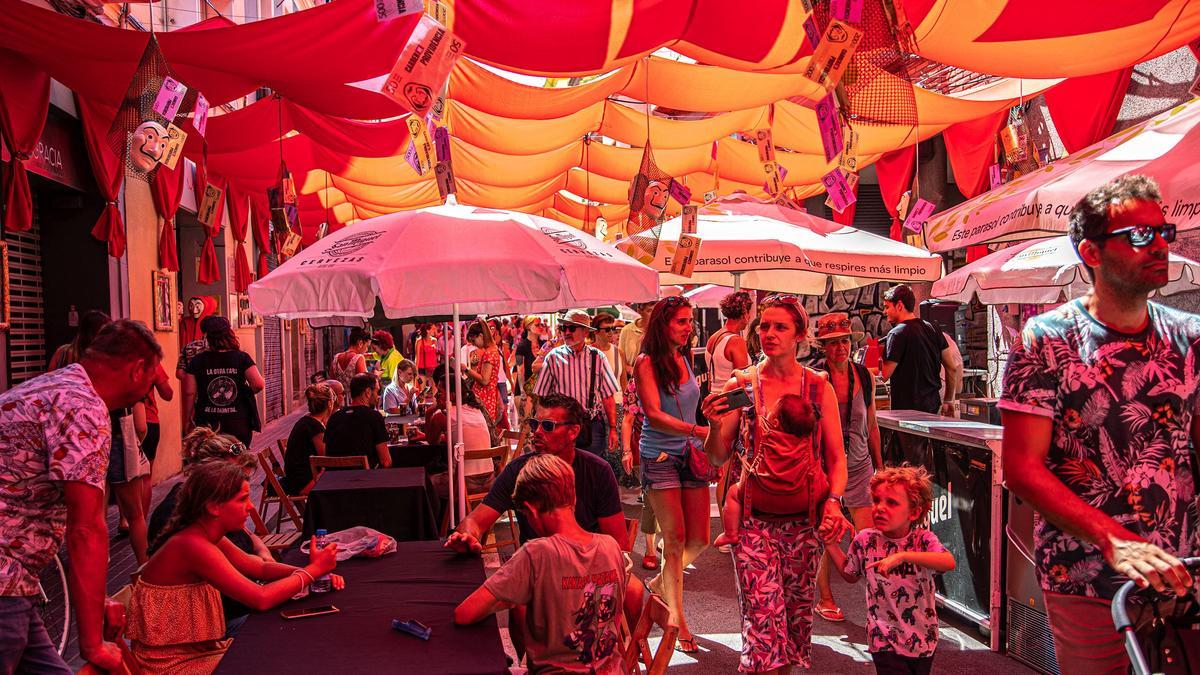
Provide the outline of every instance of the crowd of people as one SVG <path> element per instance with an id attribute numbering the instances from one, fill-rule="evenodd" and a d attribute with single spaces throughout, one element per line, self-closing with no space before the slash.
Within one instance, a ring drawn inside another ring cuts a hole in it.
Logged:
<path id="1" fill-rule="evenodd" d="M 372 469 L 392 466 L 388 414 L 409 419 L 409 439 L 444 444 L 446 426 L 460 427 L 467 450 L 500 446 L 519 425 L 516 454 L 500 469 L 487 459 L 463 467 L 468 491 L 486 495 L 446 537 L 446 548 L 473 555 L 504 513 L 516 513 L 518 551 L 454 612 L 463 625 L 507 608 L 514 644 L 535 672 L 623 672 L 619 618 L 636 618 L 647 591 L 661 597 L 679 631 L 676 650 L 699 652 L 685 613 L 685 571 L 712 544 L 731 554 L 742 622 L 741 671 L 774 674 L 811 666 L 813 615 L 834 623 L 847 620 L 830 587 L 831 570 L 851 584 L 865 579 L 867 645 L 879 673 L 929 673 L 939 644 L 934 575 L 954 570 L 956 561 L 924 522 L 932 503 L 931 479 L 924 467 L 884 465 L 876 412 L 876 382 L 886 380 L 892 408 L 951 414 L 962 371 L 950 339 L 915 314 L 916 293 L 901 283 L 883 294 L 891 326 L 877 374 L 851 358 L 858 332 L 845 312 L 810 318 L 796 295 L 732 293 L 719 305 L 724 323 L 704 344 L 699 363 L 695 310 L 684 296 L 634 306 L 639 316 L 621 326 L 613 313 L 568 311 L 551 324 L 540 316 L 475 319 L 460 346 L 437 324 L 419 325 L 399 349 L 393 331 L 353 329 L 328 371 L 304 391 L 305 409 L 287 438 L 282 485 L 292 495 L 312 488 L 311 456 L 364 456 Z M 264 380 L 225 318 L 205 313 L 203 303 L 194 310 L 175 374 L 184 404 L 184 477 L 150 513 L 149 469 L 159 442 L 157 400 L 176 396 L 155 335 L 139 322 L 86 313 L 76 339 L 54 352 L 48 372 L 0 395 L 0 672 L 70 672 L 50 642 L 37 609 L 38 575 L 65 542 L 81 656 L 101 669 L 115 669 L 123 655 L 102 631 L 109 544 L 105 515 L 111 488 L 140 568 L 124 632 L 144 672 L 211 672 L 244 616 L 284 602 L 328 574 L 337 590 L 336 547 L 311 544 L 307 566 L 282 565 L 246 526 L 255 461 L 249 447 L 261 424 L 255 400 Z M 1035 563 L 1062 673 L 1121 672 L 1128 664 L 1122 637 L 1108 628 L 1112 595 L 1126 579 L 1164 593 L 1131 612 L 1141 636 L 1174 619 L 1194 621 L 1193 578 L 1180 559 L 1195 553 L 1194 417 L 1199 372 L 1200 318 L 1146 300 L 1167 282 L 1167 249 L 1174 236 L 1154 181 L 1134 175 L 1089 193 L 1071 212 L 1071 239 L 1094 284 L 1088 294 L 1029 321 L 1010 357 L 1000 404 L 1005 428 L 1002 459 L 1009 489 L 1037 509 Z M 639 492 L 644 568 L 658 572 L 644 586 L 633 572 L 621 485 Z M 710 486 L 717 485 L 721 532 L 712 539 Z M 430 481 L 445 499 L 450 476 L 440 472 Z"/>

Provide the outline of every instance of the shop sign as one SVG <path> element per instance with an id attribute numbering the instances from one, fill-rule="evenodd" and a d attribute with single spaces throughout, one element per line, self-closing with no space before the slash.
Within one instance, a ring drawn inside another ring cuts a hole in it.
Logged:
<path id="1" fill-rule="evenodd" d="M 48 117 L 41 136 L 30 157 L 24 164 L 28 171 L 81 191 L 90 191 L 90 171 L 84 169 L 86 159 L 82 153 L 81 139 L 77 132 L 73 133 L 68 124 L 78 124 L 72 120 L 68 122 L 51 113 Z M 11 154 L 4 144 L 0 142 L 0 160 L 7 162 L 11 161 Z"/>

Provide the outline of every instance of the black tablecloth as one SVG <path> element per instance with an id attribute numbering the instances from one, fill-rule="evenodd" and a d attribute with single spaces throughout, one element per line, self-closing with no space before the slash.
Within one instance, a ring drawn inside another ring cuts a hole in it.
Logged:
<path id="1" fill-rule="evenodd" d="M 393 467 L 420 467 L 424 468 L 439 467 L 444 472 L 446 461 L 446 448 L 444 444 L 434 445 L 418 443 L 403 445 L 388 445 Z M 430 473 L 436 472 L 430 469 Z"/>
<path id="2" fill-rule="evenodd" d="M 323 528 L 332 532 L 360 525 L 370 527 L 402 541 L 429 540 L 437 537 L 437 529 L 432 508 L 424 469 L 418 468 L 394 468 L 390 469 L 325 471 L 308 495 L 304 537 L 309 537 L 316 529 Z"/>
<path id="3" fill-rule="evenodd" d="M 252 616 L 237 632 L 233 644 L 216 669 L 221 673 L 371 673 L 398 672 L 484 675 L 508 672 L 495 616 L 468 628 L 453 625 L 453 609 L 485 580 L 482 560 L 476 556 L 458 556 L 443 550 L 440 542 L 400 542 L 397 552 L 379 559 L 353 559 L 339 564 L 337 572 L 347 579 L 345 591 L 313 595 Z M 393 618 L 419 620 L 433 630 L 428 642 L 391 629 Z M 293 620 L 281 619 L 280 610 L 330 605 L 338 606 L 340 613 Z M 284 560 L 294 564 L 306 561 L 304 554 L 294 551 Z"/>

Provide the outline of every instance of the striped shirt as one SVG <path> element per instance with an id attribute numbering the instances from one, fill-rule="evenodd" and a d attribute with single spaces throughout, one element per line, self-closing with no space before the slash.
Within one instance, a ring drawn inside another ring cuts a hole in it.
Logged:
<path id="1" fill-rule="evenodd" d="M 589 394 L 589 385 L 592 381 L 594 368 L 595 393 L 593 400 L 593 409 L 586 411 L 592 415 L 601 409 L 601 402 L 617 393 L 618 385 L 611 367 L 602 352 L 589 344 L 578 353 L 566 345 L 551 350 L 546 356 L 534 392 L 539 398 L 556 392 L 572 397 L 587 409 Z"/>

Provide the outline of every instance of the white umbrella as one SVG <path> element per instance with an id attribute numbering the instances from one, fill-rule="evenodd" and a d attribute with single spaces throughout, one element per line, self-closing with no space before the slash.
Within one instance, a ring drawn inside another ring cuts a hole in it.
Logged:
<path id="1" fill-rule="evenodd" d="M 395 213 L 358 222 L 318 241 L 249 287 L 249 297 L 255 313 L 290 319 L 315 319 L 333 322 L 358 323 L 373 316 L 378 302 L 387 318 L 453 314 L 454 345 L 461 344 L 459 315 L 553 312 L 568 308 L 652 301 L 658 298 L 658 274 L 609 245 L 557 221 L 522 213 L 451 204 Z M 450 463 L 458 477 L 458 509 L 466 511 L 461 442 L 456 442 Z M 460 417 L 456 438 L 462 438 Z"/>
<path id="2" fill-rule="evenodd" d="M 933 297 L 966 303 L 975 295 L 982 304 L 1026 303 L 1044 304 L 1059 302 L 1082 295 L 1091 285 L 1068 236 L 1047 239 L 1026 241 L 992 253 L 948 275 L 934 284 L 932 290 Z M 1169 283 L 1157 292 L 1167 295 L 1187 290 L 1200 290 L 1200 264 L 1172 253 L 1169 258 Z"/>
<path id="3" fill-rule="evenodd" d="M 671 262 L 681 230 L 682 219 L 678 217 L 664 223 L 656 256 L 651 266 L 662 272 L 662 283 L 706 283 L 810 295 L 825 294 L 830 280 L 835 291 L 848 290 L 882 281 L 934 281 L 942 276 L 942 259 L 937 255 L 903 243 L 819 218 L 801 211 L 789 210 L 788 222 L 770 216 L 755 206 L 755 213 L 703 212 L 698 216 L 696 234 L 702 241 L 693 275 L 687 278 L 670 274 Z M 780 213 L 785 210 L 769 206 Z"/>
<path id="4" fill-rule="evenodd" d="M 719 308 L 721 300 L 734 291 L 733 288 L 716 284 L 705 284 L 685 292 L 683 295 L 688 298 L 693 307 L 702 308 Z"/>

